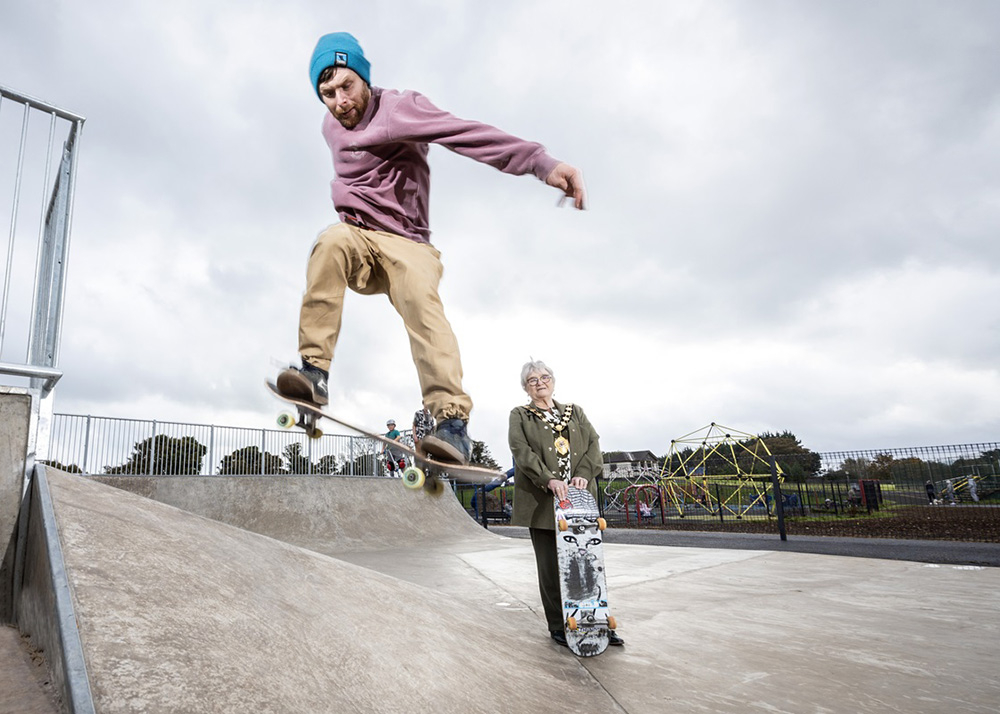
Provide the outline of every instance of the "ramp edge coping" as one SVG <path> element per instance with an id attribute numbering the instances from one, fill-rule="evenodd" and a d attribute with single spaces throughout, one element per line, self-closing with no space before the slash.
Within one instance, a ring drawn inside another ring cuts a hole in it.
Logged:
<path id="1" fill-rule="evenodd" d="M 65 699 L 71 714 L 95 714 L 95 710 L 68 577 L 66 570 L 50 491 L 46 475 L 46 466 L 37 463 L 33 472 L 39 500 L 39 511 L 42 515 L 44 533 L 49 555 L 50 574 L 56 611 L 57 629 L 61 644 L 61 654 L 66 684 Z"/>

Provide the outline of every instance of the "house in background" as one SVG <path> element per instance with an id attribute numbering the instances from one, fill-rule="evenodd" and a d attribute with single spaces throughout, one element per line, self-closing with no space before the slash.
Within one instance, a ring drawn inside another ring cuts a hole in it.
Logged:
<path id="1" fill-rule="evenodd" d="M 652 471 L 652 476 L 658 476 L 663 461 L 650 450 L 642 450 L 638 451 L 616 451 L 604 453 L 604 478 L 630 478 L 640 475 L 645 475 Z"/>

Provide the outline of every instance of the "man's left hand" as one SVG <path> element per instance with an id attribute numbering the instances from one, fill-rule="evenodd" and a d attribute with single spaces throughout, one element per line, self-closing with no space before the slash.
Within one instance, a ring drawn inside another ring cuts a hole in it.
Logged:
<path id="1" fill-rule="evenodd" d="M 572 198 L 575 208 L 583 211 L 586 207 L 586 192 L 581 171 L 565 163 L 559 163 L 550 173 L 546 179 L 547 184 L 563 191 L 565 195 L 561 202 L 566 198 Z"/>

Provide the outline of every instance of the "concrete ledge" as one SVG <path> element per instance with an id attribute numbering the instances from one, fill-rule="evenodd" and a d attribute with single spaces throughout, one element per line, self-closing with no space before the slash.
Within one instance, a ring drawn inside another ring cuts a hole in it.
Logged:
<path id="1" fill-rule="evenodd" d="M 23 580 L 16 595 L 16 623 L 20 631 L 31 636 L 33 641 L 45 654 L 57 691 L 61 693 L 62 702 L 69 714 L 91 714 L 95 711 L 71 592 L 68 580 L 45 467 L 37 464 L 34 470 L 28 498 L 20 516 L 27 519 Z"/>
<path id="2" fill-rule="evenodd" d="M 437 496 L 421 491 L 413 492 L 405 488 L 399 479 L 314 475 L 264 476 L 254 475 L 206 476 L 102 476 L 88 478 L 204 517 L 322 553 L 340 555 L 345 553 L 424 545 L 437 547 L 445 542 L 474 539 L 493 544 L 499 537 L 486 531 L 467 515 L 450 489 Z"/>

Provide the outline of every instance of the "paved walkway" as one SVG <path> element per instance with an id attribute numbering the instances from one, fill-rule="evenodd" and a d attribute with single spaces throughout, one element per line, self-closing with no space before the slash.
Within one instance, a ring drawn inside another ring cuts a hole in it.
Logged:
<path id="1" fill-rule="evenodd" d="M 17 630 L 11 627 L 0 625 L 0 714 L 59 714 L 60 710 L 43 661 L 39 655 L 34 656 L 28 645 Z"/>
<path id="2" fill-rule="evenodd" d="M 610 528 L 606 533 L 606 541 L 610 543 L 638 544 L 686 547 L 777 551 L 898 560 L 928 563 L 1000 567 L 1000 544 L 945 541 L 819 537 L 815 536 L 789 536 L 785 542 L 775 535 L 668 531 L 652 529 L 630 529 Z M 504 536 L 528 538 L 527 528 L 491 525 L 490 530 Z"/>

